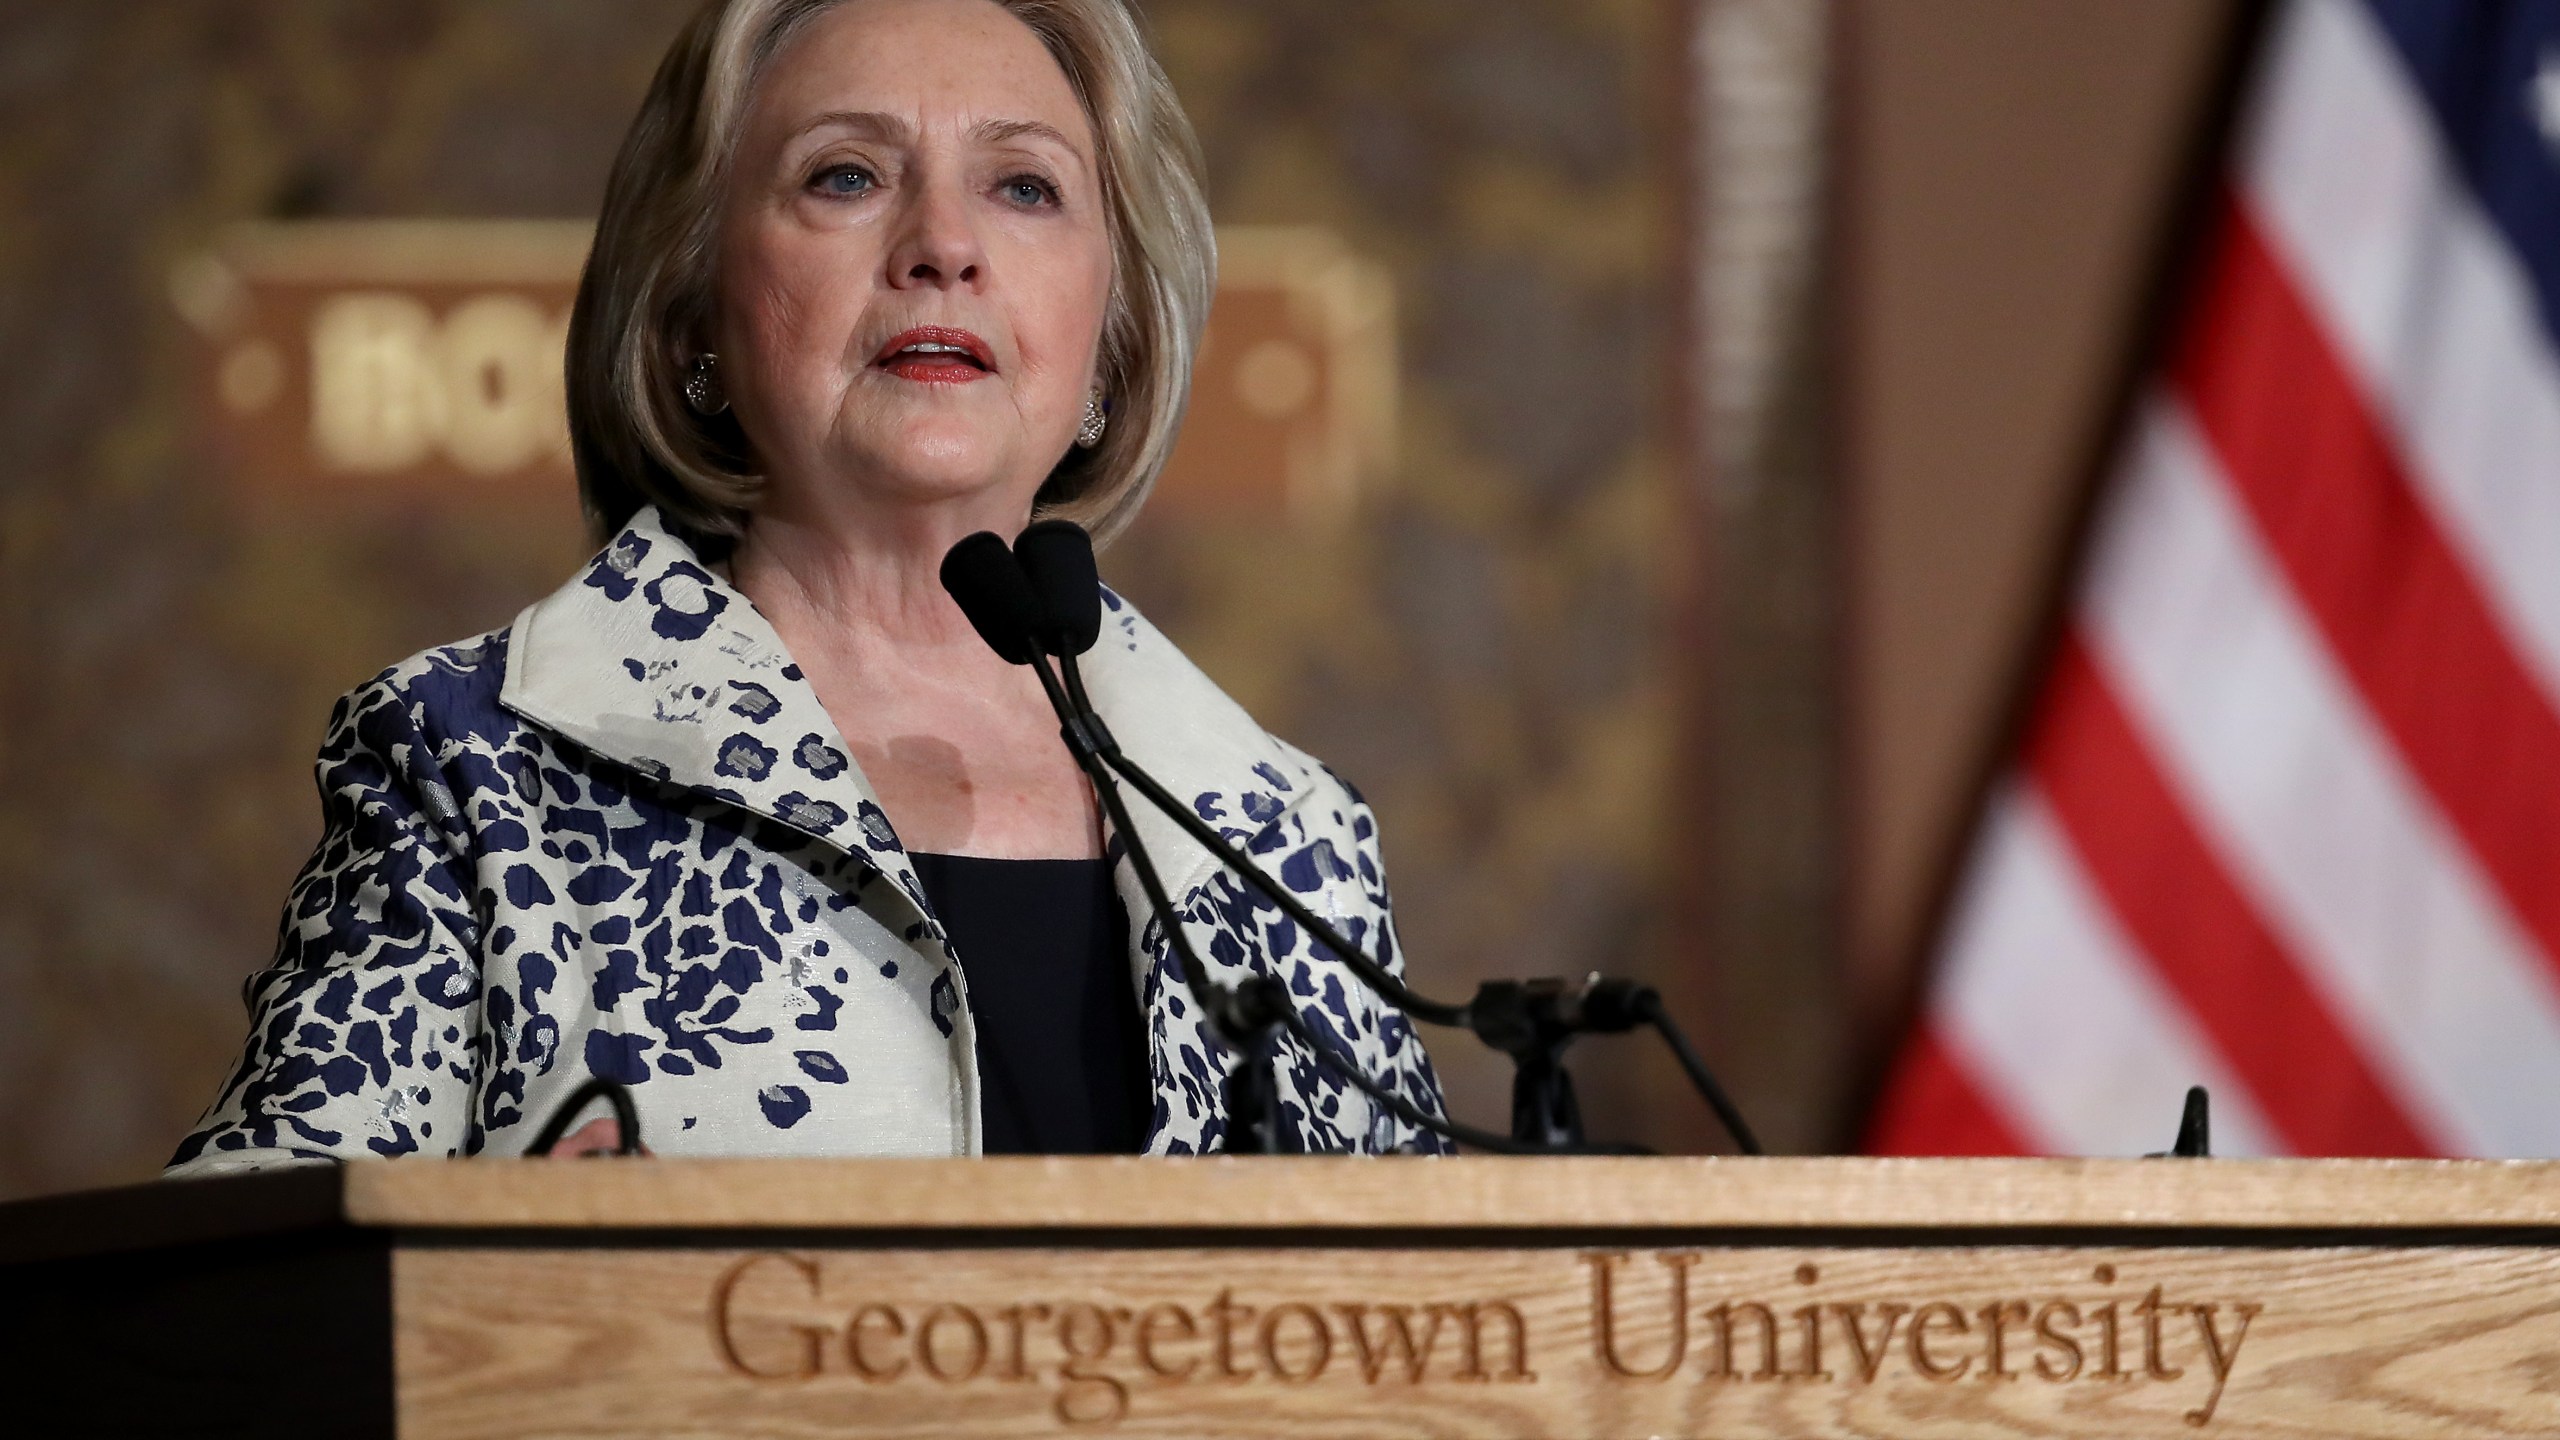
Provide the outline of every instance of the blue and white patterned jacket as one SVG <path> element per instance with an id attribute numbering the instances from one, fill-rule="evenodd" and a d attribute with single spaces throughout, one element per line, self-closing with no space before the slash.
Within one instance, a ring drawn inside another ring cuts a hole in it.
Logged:
<path id="1" fill-rule="evenodd" d="M 963 1155 L 979 1149 L 976 1061 L 961 971 L 886 816 L 815 695 L 754 606 L 646 510 L 574 579 L 499 632 L 416 656 L 354 691 L 339 704 L 317 765 L 327 828 L 289 898 L 275 963 L 247 985 L 253 1025 L 243 1058 L 170 1167 L 178 1175 L 301 1159 L 521 1153 L 553 1108 L 592 1075 L 632 1085 L 647 1142 L 660 1155 Z M 1112 596 L 1104 635 L 1084 667 L 1095 703 L 1128 751 L 1355 940 L 1400 966 L 1372 814 L 1354 791 L 1303 753 L 1269 736 L 1132 609 Z M 1165 819 L 1138 806 L 1135 822 L 1212 971 L 1282 974 L 1309 1020 L 1419 1106 L 1441 1109 L 1431 1066 L 1409 1025 Z M 1205 1030 L 1158 924 L 1133 923 L 1130 961 L 1146 1013 L 1154 1104 L 1146 1150 L 1169 1155 L 1221 1149 L 1220 1083 L 1229 1054 Z M 1283 1103 L 1310 1150 L 1439 1149 L 1291 1050 L 1278 1059 Z M 1124 858 L 1114 874 L 1132 920 L 1150 915 Z"/>

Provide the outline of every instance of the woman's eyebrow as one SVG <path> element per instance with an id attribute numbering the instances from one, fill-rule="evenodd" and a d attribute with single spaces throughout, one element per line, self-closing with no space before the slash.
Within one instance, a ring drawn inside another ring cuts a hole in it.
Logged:
<path id="1" fill-rule="evenodd" d="M 885 112 L 830 111 L 812 117 L 794 131 L 790 138 L 795 141 L 822 129 L 837 128 L 852 131 L 870 138 L 896 142 L 911 139 L 914 130 L 903 117 Z"/>
<path id="2" fill-rule="evenodd" d="M 1053 126 L 1036 120 L 988 120 L 975 128 L 975 136 L 983 142 L 996 143 L 1025 138 L 1046 140 L 1080 156 L 1081 152 L 1066 135 Z"/>
<path id="3" fill-rule="evenodd" d="M 900 114 L 871 111 L 829 111 L 811 117 L 793 132 L 788 143 L 795 143 L 821 130 L 835 129 L 894 144 L 912 143 L 916 133 L 912 124 Z M 1004 119 L 983 121 L 972 130 L 972 138 L 983 144 L 999 144 L 1024 139 L 1051 142 L 1082 162 L 1088 157 L 1065 133 L 1047 122 L 1029 119 Z"/>

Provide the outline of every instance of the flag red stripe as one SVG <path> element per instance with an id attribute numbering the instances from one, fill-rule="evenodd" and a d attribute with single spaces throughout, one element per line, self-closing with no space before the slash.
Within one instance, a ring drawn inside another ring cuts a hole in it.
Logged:
<path id="1" fill-rule="evenodd" d="M 1941 1156 L 2019 1156 L 2035 1152 L 1988 1102 L 1983 1092 L 1952 1055 L 1933 1024 L 1924 1024 L 1905 1048 L 1871 1122 L 1863 1153 L 1878 1155 Z"/>
<path id="2" fill-rule="evenodd" d="M 2156 761 L 2077 629 L 2064 635 L 2028 739 L 2025 764 L 2095 889 L 2156 974 L 2171 987 L 2294 1154 L 2427 1156 L 2435 1150 L 2392 1096 L 2297 961 L 2263 921 Z"/>
<path id="3" fill-rule="evenodd" d="M 2560 721 L 2483 593 L 2436 523 L 2389 436 L 2238 196 L 2226 191 L 2213 258 L 2171 372 L 2236 491 L 2305 608 L 2385 732 L 2548 958 L 2560 953 Z"/>

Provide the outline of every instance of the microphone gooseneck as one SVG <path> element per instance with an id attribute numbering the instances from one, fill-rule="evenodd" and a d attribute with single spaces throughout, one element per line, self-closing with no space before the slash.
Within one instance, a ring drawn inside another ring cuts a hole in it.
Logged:
<path id="1" fill-rule="evenodd" d="M 1295 1132 L 1286 1126 L 1267 1064 L 1287 1000 L 1261 985 L 1230 987 L 1216 983 L 1201 963 L 1149 856 L 1137 839 L 1118 791 L 1046 660 L 1041 636 L 1050 628 L 1020 562 L 997 535 L 983 531 L 963 539 L 947 553 L 940 572 L 943 585 L 990 648 L 1011 663 L 1030 665 L 1062 724 L 1062 736 L 1091 781 L 1115 833 L 1123 836 L 1142 889 L 1180 964 L 1194 1002 L 1219 1038 L 1245 1056 L 1226 1081 L 1228 1149 L 1236 1153 L 1284 1153 L 1297 1148 Z"/>
<path id="2" fill-rule="evenodd" d="M 1411 989 L 1270 877 L 1121 751 L 1085 691 L 1077 658 L 1098 640 L 1102 593 L 1088 535 L 1070 522 L 1049 519 L 1029 526 L 1008 553 L 997 536 L 982 532 L 963 541 L 945 558 L 943 581 L 989 646 L 1010 661 L 1031 665 L 1062 725 L 1062 737 L 1085 770 L 1182 964 L 1193 995 L 1225 1041 L 1245 1056 L 1230 1078 L 1230 1132 L 1238 1115 L 1279 1117 L 1267 1070 L 1278 1031 L 1285 1031 L 1329 1070 L 1411 1126 L 1496 1153 L 1641 1153 L 1642 1148 L 1585 1144 L 1566 1075 L 1556 1060 L 1572 1035 L 1654 1024 L 1745 1153 L 1758 1154 L 1758 1144 L 1649 988 L 1595 978 L 1570 1004 L 1521 1003 L 1523 994 L 1557 995 L 1561 982 L 1489 983 L 1468 1006 L 1436 1000 Z M 1512 1135 L 1505 1137 L 1430 1115 L 1367 1074 L 1307 1025 L 1276 978 L 1255 974 L 1233 991 L 1208 979 L 1126 814 L 1113 772 L 1341 960 L 1374 993 L 1425 1023 L 1467 1028 L 1521 1062 Z M 1531 1123 L 1519 1097 L 1533 1089 L 1545 1097 L 1536 1109 L 1565 1123 Z M 1534 1032 L 1541 1065 L 1521 1043 Z M 1038 614 L 1025 616 L 1025 593 Z"/>
<path id="3" fill-rule="evenodd" d="M 1437 1000 L 1410 988 L 1313 912 L 1119 749 L 1085 692 L 1076 658 L 1094 644 L 1101 625 L 1101 588 L 1089 535 L 1071 522 L 1052 518 L 1027 527 L 1013 548 L 1046 614 L 1041 644 L 1056 658 L 1075 715 L 1065 721 L 1100 758 L 1207 850 L 1342 960 L 1371 991 L 1423 1023 L 1467 1029 L 1488 1045 L 1512 1056 L 1516 1065 L 1512 1140 L 1526 1144 L 1581 1144 L 1582 1122 L 1561 1054 L 1576 1036 L 1652 1027 L 1673 1052 L 1686 1076 L 1744 1155 L 1763 1154 L 1757 1138 L 1652 987 L 1622 980 L 1487 982 L 1465 1006 Z"/>
<path id="4" fill-rule="evenodd" d="M 1293 895 L 1266 876 L 1226 838 L 1121 751 L 1102 724 L 1084 689 L 1077 657 L 1094 643 L 1100 628 L 1100 585 L 1088 535 L 1070 522 L 1050 520 L 1029 527 L 1015 549 L 1031 589 L 1050 609 L 1043 635 L 1045 647 L 1056 656 L 1071 706 L 1096 744 L 1101 759 L 1232 871 L 1243 877 L 1291 919 L 1338 956 L 1369 989 L 1416 1018 L 1448 1027 L 1468 1024 L 1468 1007 L 1423 996 L 1378 964 Z"/>

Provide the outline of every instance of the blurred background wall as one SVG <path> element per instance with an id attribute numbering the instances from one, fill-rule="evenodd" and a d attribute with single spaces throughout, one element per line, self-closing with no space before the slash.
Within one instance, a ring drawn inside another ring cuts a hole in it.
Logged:
<path id="1" fill-rule="evenodd" d="M 1202 134 L 1221 225 L 1319 238 L 1371 280 L 1389 323 L 1326 362 L 1383 365 L 1387 448 L 1349 461 L 1332 501 L 1274 506 L 1204 421 L 1162 499 L 1105 570 L 1274 730 L 1327 758 L 1377 803 L 1416 978 L 1444 994 L 1491 975 L 1613 970 L 1662 982 L 1777 1147 L 1821 1150 L 1851 1133 L 1870 1056 L 1891 1040 L 1938 885 L 2025 667 L 2231 24 L 2228 0 L 1194 0 L 1144 0 L 1162 55 Z M 241 1037 L 240 981 L 265 961 L 283 889 L 318 829 L 309 760 L 334 697 L 412 650 L 504 623 L 583 555 L 572 494 L 555 466 L 511 486 L 273 485 L 222 440 L 225 352 L 204 340 L 201 260 L 245 222 L 586 220 L 636 97 L 691 0 L 23 0 L 0 15 L 0 629 L 0 1196 L 145 1177 L 207 1099 Z M 1597 1130 L 1689 1149 L 1714 1140 L 1669 1064 L 1628 1041 L 1588 1045 L 1578 1066 Z M 1437 1048 L 1459 1112 L 1492 1123 L 1505 1111 L 1504 1070 L 1448 1041 Z M 1237 353 L 1232 319 L 1222 415 L 1289 386 Z"/>

